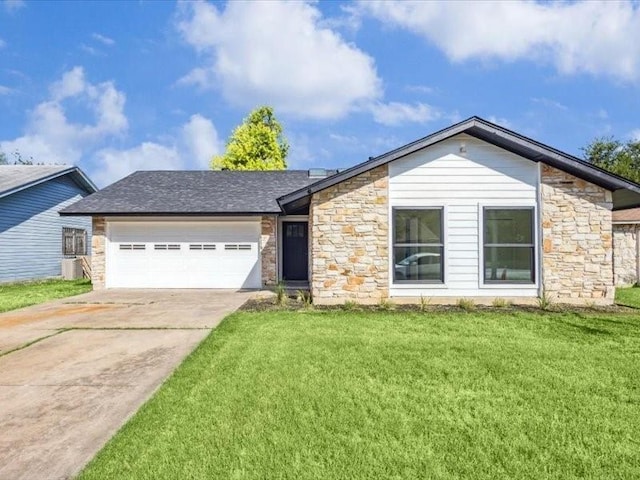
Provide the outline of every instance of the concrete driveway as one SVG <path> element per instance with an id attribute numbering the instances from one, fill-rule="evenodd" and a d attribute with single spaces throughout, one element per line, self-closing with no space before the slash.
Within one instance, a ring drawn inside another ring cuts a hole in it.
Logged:
<path id="1" fill-rule="evenodd" d="M 0 315 L 0 355 L 0 392 L 0 478 L 39 480 L 70 478 L 77 474 L 105 443 L 150 396 L 182 361 L 226 315 L 241 306 L 254 293 L 204 290 L 106 290 L 72 297 Z"/>

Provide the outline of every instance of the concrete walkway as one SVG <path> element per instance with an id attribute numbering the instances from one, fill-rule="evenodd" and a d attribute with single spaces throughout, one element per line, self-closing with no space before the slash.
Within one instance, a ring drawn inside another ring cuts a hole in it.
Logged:
<path id="1" fill-rule="evenodd" d="M 182 361 L 226 315 L 241 306 L 254 293 L 204 290 L 107 290 L 76 296 L 0 315 L 0 446 L 0 479 L 53 480 L 74 477 Z"/>

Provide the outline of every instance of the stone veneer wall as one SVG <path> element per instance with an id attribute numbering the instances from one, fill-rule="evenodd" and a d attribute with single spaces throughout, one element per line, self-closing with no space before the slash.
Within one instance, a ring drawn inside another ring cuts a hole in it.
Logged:
<path id="1" fill-rule="evenodd" d="M 613 226 L 614 262 L 614 273 L 615 285 L 627 286 L 632 285 L 638 282 L 638 257 L 638 249 L 637 238 L 639 233 L 640 225 L 630 224 L 617 224 Z"/>
<path id="2" fill-rule="evenodd" d="M 581 303 L 589 301 L 606 304 L 612 303 L 615 291 L 613 284 L 612 197 L 611 192 L 547 165 L 542 164 L 541 175 L 542 219 L 543 256 L 542 254 L 544 291 L 552 299 L 561 302 Z"/>
<path id="3" fill-rule="evenodd" d="M 91 253 L 91 278 L 93 289 L 96 290 L 105 288 L 105 231 L 106 225 L 104 217 L 92 217 L 92 230 Z"/>
<path id="4" fill-rule="evenodd" d="M 388 260 L 388 238 L 389 230 L 388 207 L 388 169 L 385 164 L 313 195 L 311 201 L 309 218 L 311 237 L 311 290 L 314 303 L 319 304 L 343 303 L 348 300 L 364 303 L 376 303 L 389 295 Z"/>
<path id="5" fill-rule="evenodd" d="M 274 286 L 277 282 L 277 216 L 263 216 L 261 222 L 261 258 L 262 284 L 268 286 Z"/>

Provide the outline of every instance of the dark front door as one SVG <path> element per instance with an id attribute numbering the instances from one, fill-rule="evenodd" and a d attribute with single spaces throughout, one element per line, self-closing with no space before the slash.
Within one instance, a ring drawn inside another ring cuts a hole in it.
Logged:
<path id="1" fill-rule="evenodd" d="M 308 281 L 308 222 L 283 222 L 283 276 L 284 280 L 289 280 Z"/>

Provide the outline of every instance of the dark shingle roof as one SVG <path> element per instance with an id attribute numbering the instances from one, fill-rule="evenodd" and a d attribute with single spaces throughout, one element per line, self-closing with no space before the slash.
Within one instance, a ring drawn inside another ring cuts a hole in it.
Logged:
<path id="1" fill-rule="evenodd" d="M 65 215 L 138 214 L 165 214 L 169 215 L 188 214 L 196 215 L 213 214 L 242 214 L 281 213 L 276 198 L 304 187 L 319 179 L 309 177 L 307 170 L 286 170 L 284 171 L 138 171 L 94 194 L 89 196 L 66 208 L 61 213 Z"/>

